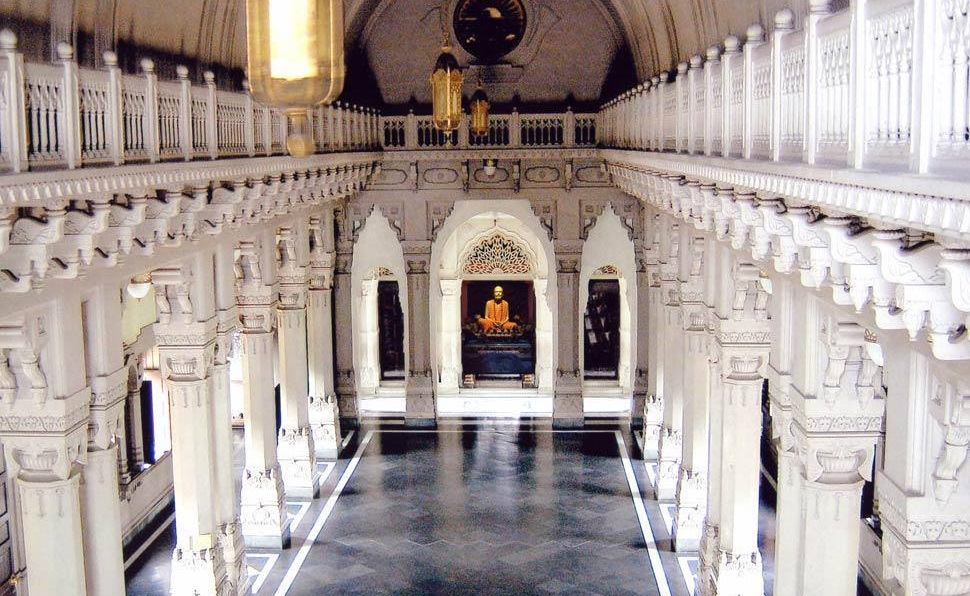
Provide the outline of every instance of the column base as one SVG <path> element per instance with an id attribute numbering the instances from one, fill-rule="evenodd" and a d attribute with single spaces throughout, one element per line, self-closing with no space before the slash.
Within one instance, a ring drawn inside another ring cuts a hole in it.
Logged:
<path id="1" fill-rule="evenodd" d="M 715 574 L 716 596 L 765 596 L 762 562 L 760 553 L 732 553 L 721 550 Z"/>
<path id="2" fill-rule="evenodd" d="M 578 376 L 574 377 L 566 376 L 559 379 L 553 395 L 553 425 L 558 428 L 582 428 L 585 416 L 581 384 Z"/>
<path id="3" fill-rule="evenodd" d="M 693 552 L 699 550 L 703 532 L 706 509 L 707 484 L 705 474 L 698 472 L 694 472 L 682 468 L 677 493 L 677 510 L 672 532 L 673 536 L 674 550 L 680 552 Z"/>
<path id="4" fill-rule="evenodd" d="M 428 422 L 431 421 L 431 427 L 435 424 L 437 414 L 436 403 L 430 376 L 416 375 L 408 378 L 405 390 L 405 423 L 409 426 L 429 426 Z"/>
<path id="5" fill-rule="evenodd" d="M 341 446 L 341 436 L 339 412 L 335 395 L 321 397 L 311 397 L 309 413 L 310 425 L 313 436 L 315 454 L 317 459 L 334 460 L 338 459 Z"/>
<path id="6" fill-rule="evenodd" d="M 709 519 L 705 519 L 702 528 L 702 534 L 699 547 L 699 563 L 696 584 L 696 593 L 700 596 L 711 596 L 716 593 L 716 566 L 718 561 L 719 547 L 719 527 L 711 523 Z"/>
<path id="7" fill-rule="evenodd" d="M 222 526 L 220 530 L 219 540 L 225 565 L 228 584 L 228 594 L 241 596 L 245 591 L 247 577 L 245 562 L 244 539 L 239 521 L 235 520 Z"/>
<path id="8" fill-rule="evenodd" d="M 284 502 L 284 490 L 279 466 L 269 470 L 244 470 L 242 483 L 241 498 L 240 519 L 246 547 L 284 549 L 290 547 L 290 534 L 289 521 Z"/>
<path id="9" fill-rule="evenodd" d="M 644 410 L 643 435 L 643 447 L 642 445 L 643 457 L 646 460 L 656 460 L 659 456 L 660 441 L 663 424 L 663 412 L 664 402 L 662 397 L 647 396 L 645 403 Z"/>
<path id="10" fill-rule="evenodd" d="M 297 429 L 280 428 L 277 452 L 286 495 L 292 498 L 306 498 L 310 499 L 319 497 L 319 471 L 316 464 L 316 458 L 312 433 L 309 427 Z"/>
<path id="11" fill-rule="evenodd" d="M 173 553 L 171 573 L 171 596 L 226 596 L 228 592 L 226 572 L 222 555 L 221 549 L 217 547 L 210 547 L 196 550 L 176 547 Z"/>
<path id="12" fill-rule="evenodd" d="M 680 431 L 665 428 L 661 435 L 659 453 L 658 472 L 655 493 L 657 500 L 672 500 L 676 498 L 680 474 L 682 439 Z"/>

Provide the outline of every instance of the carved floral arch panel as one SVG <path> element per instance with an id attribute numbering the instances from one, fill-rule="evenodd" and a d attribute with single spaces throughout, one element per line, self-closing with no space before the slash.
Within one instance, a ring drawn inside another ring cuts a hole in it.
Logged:
<path id="1" fill-rule="evenodd" d="M 462 268 L 463 274 L 480 275 L 502 275 L 529 274 L 534 270 L 527 250 L 510 238 L 498 231 L 484 238 L 469 252 L 464 261 Z"/>

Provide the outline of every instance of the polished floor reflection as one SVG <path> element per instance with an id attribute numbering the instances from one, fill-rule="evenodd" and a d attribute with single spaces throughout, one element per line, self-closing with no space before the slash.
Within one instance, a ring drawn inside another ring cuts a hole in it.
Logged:
<path id="1" fill-rule="evenodd" d="M 597 426 L 577 431 L 553 431 L 547 422 L 524 423 L 469 421 L 421 431 L 388 426 L 358 430 L 337 465 L 328 464 L 320 500 L 288 505 L 294 517 L 293 547 L 286 551 L 252 551 L 247 554 L 254 593 L 278 596 L 328 594 L 477 594 L 512 595 L 587 594 L 620 595 L 649 594 L 685 596 L 690 593 L 685 575 L 696 564 L 670 551 L 661 507 L 651 499 L 646 467 L 628 457 L 638 455 L 628 432 L 612 426 Z M 132 572 L 128 594 L 167 594 L 167 540 L 161 539 L 146 563 Z"/>

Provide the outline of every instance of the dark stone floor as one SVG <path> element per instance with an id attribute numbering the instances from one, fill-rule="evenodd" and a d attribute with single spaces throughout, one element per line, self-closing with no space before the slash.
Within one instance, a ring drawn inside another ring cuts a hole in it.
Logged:
<path id="1" fill-rule="evenodd" d="M 366 427 L 355 432 L 338 463 L 320 463 L 324 477 L 320 499 L 287 503 L 294 520 L 292 548 L 285 551 L 247 551 L 252 593 L 275 596 L 306 596 L 322 594 L 371 595 L 663 595 L 686 596 L 692 594 L 696 555 L 672 552 L 669 538 L 672 504 L 653 501 L 649 462 L 645 465 L 629 432 L 621 426 L 598 425 L 577 431 L 553 431 L 548 421 L 475 421 L 442 423 L 437 430 L 414 430 L 390 425 Z M 167 595 L 174 533 L 171 527 L 129 571 L 128 596 Z M 765 555 L 766 587 L 770 595 L 774 527 L 773 494 L 763 490 L 760 541 Z M 632 491 L 642 498 L 646 528 L 641 526 Z M 241 436 L 237 438 L 237 476 L 241 476 Z M 652 559 L 644 536 L 656 540 Z"/>

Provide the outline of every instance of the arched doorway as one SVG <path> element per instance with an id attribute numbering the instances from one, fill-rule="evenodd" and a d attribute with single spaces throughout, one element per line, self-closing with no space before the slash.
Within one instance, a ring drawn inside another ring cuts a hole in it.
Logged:
<path id="1" fill-rule="evenodd" d="M 627 400 L 631 397 L 634 373 L 632 364 L 636 350 L 636 338 L 633 330 L 637 328 L 636 313 L 632 306 L 637 303 L 636 273 L 633 243 L 626 228 L 611 206 L 607 206 L 589 232 L 584 246 L 580 275 L 581 336 L 579 340 L 581 362 L 584 373 L 584 392 L 587 410 L 612 411 L 629 411 Z M 622 397 L 623 403 L 608 404 L 605 399 L 599 403 L 590 400 Z"/>
<path id="2" fill-rule="evenodd" d="M 503 396 L 551 396 L 553 391 L 555 283 L 549 284 L 552 245 L 527 203 L 508 201 L 462 202 L 456 204 L 432 248 L 432 287 L 439 291 L 432 291 L 432 334 L 439 408 L 450 398 L 461 395 L 468 407 L 498 413 L 500 409 L 493 409 L 494 402 L 473 402 L 476 395 Z M 500 286 L 508 311 L 496 325 L 478 320 L 490 318 L 487 303 L 495 298 L 496 286 Z M 534 413 L 539 402 L 527 400 L 525 409 Z M 503 326 L 510 337 L 501 337 Z"/>
<path id="3" fill-rule="evenodd" d="M 355 244 L 351 275 L 353 344 L 357 395 L 362 399 L 383 396 L 403 397 L 407 362 L 407 296 L 403 252 L 397 236 L 382 213 L 376 208 L 366 220 Z M 403 402 L 392 408 L 382 403 L 380 410 L 403 409 Z"/>

